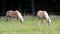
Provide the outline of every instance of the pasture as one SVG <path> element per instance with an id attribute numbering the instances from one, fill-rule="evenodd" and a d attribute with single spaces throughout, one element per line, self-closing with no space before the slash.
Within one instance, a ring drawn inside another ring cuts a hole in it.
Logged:
<path id="1" fill-rule="evenodd" d="M 38 18 L 36 17 L 32 17 L 32 16 L 29 18 L 25 16 L 24 19 L 24 23 L 22 24 L 21 25 L 20 21 L 16 21 L 16 19 L 12 18 L 10 22 L 9 20 L 8 23 L 3 16 L 3 18 L 0 18 L 0 34 L 60 34 L 60 16 L 50 16 L 50 17 L 52 21 L 50 26 L 47 26 L 47 22 L 46 24 L 45 19 L 40 27 L 39 25 L 38 27 Z"/>

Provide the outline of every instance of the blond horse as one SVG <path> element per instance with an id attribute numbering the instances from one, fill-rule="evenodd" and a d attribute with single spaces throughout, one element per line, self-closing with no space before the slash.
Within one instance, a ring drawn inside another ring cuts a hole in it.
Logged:
<path id="1" fill-rule="evenodd" d="M 42 10 L 39 10 L 37 13 L 37 15 L 39 19 L 38 25 L 39 23 L 39 26 L 42 22 L 44 18 L 49 26 L 51 22 L 51 20 L 47 12 Z"/>
<path id="2" fill-rule="evenodd" d="M 23 22 L 23 18 L 21 14 L 18 10 L 12 11 L 14 10 L 10 10 L 6 12 L 7 22 L 8 20 L 8 18 L 9 16 L 11 21 L 11 17 L 15 17 L 18 21 L 19 18 L 21 22 Z"/>

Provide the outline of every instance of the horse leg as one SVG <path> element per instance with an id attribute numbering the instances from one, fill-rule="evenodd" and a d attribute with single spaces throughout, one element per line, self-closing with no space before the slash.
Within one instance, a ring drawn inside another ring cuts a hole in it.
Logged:
<path id="1" fill-rule="evenodd" d="M 40 27 L 41 23 L 41 19 L 38 20 L 38 24 Z"/>
<path id="2" fill-rule="evenodd" d="M 9 16 L 9 21 L 11 21 L 11 16 Z"/>
<path id="3" fill-rule="evenodd" d="M 7 22 L 8 21 L 8 17 L 6 17 Z"/>
<path id="4" fill-rule="evenodd" d="M 16 21 L 18 21 L 18 16 L 16 16 Z"/>
<path id="5" fill-rule="evenodd" d="M 43 18 L 41 18 L 41 23 L 43 23 Z"/>
<path id="6" fill-rule="evenodd" d="M 50 25 L 49 20 L 50 19 L 46 19 L 47 25 L 49 26 Z"/>
<path id="7" fill-rule="evenodd" d="M 11 22 L 11 17 L 7 16 L 6 19 L 8 22 L 10 20 Z M 10 18 L 10 19 L 9 20 L 9 18 Z"/>
<path id="8" fill-rule="evenodd" d="M 9 17 L 10 16 L 6 15 L 6 21 L 9 21 Z"/>

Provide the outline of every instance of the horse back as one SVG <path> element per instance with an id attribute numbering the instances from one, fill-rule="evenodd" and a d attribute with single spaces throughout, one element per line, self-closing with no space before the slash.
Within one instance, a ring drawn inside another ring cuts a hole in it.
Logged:
<path id="1" fill-rule="evenodd" d="M 7 11 L 6 15 L 15 17 L 16 15 L 17 17 L 17 12 L 10 10 L 8 11 Z"/>

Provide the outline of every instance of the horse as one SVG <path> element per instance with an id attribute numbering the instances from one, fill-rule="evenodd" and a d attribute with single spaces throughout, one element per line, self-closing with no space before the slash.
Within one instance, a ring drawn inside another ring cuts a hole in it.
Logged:
<path id="1" fill-rule="evenodd" d="M 50 25 L 51 21 L 51 20 L 47 12 L 48 11 L 43 10 L 40 10 L 37 12 L 37 16 L 39 20 L 38 22 L 38 26 L 39 24 L 40 26 L 43 21 L 43 19 L 45 19 L 47 23 L 47 25 Z"/>
<path id="2" fill-rule="evenodd" d="M 9 10 L 6 12 L 7 22 L 9 19 L 8 18 L 9 16 L 11 21 L 11 17 L 15 17 L 18 21 L 19 18 L 21 23 L 24 21 L 21 13 L 17 10 Z"/>

